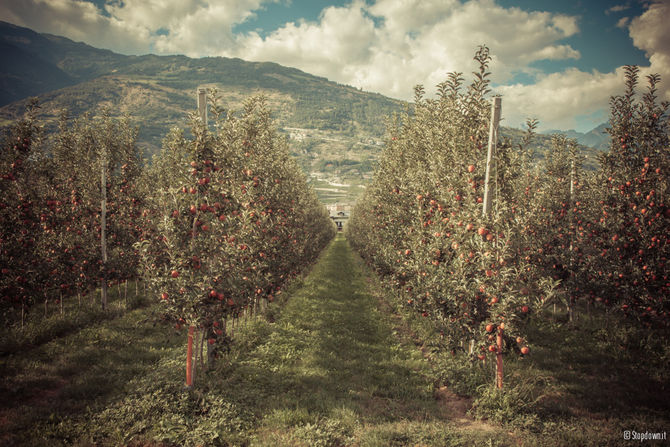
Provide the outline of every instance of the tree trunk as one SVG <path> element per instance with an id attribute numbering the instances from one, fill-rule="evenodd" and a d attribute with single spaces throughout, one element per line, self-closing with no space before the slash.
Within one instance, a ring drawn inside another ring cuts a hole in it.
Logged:
<path id="1" fill-rule="evenodd" d="M 567 307 L 568 314 L 568 318 L 570 323 L 573 323 L 574 319 L 574 312 L 575 300 L 573 296 L 570 296 L 569 301 L 569 303 Z"/>
<path id="2" fill-rule="evenodd" d="M 187 348 L 186 371 L 186 387 L 193 387 L 193 364 L 192 360 L 193 352 L 193 338 L 195 327 L 191 325 L 188 330 Z"/>
<path id="3" fill-rule="evenodd" d="M 213 366 L 215 357 L 215 345 L 211 345 L 207 342 L 207 358 L 206 367 L 208 370 Z M 215 344 L 218 343 L 218 338 L 217 341 Z"/>
<path id="4" fill-rule="evenodd" d="M 204 363 L 203 354 L 206 332 L 207 331 L 203 330 L 200 338 L 199 355 L 199 361 L 201 369 L 202 371 L 204 368 Z"/>
<path id="5" fill-rule="evenodd" d="M 496 339 L 497 348 L 496 355 L 496 385 L 498 389 L 503 389 L 503 368 L 502 349 L 503 329 L 499 329 Z"/>

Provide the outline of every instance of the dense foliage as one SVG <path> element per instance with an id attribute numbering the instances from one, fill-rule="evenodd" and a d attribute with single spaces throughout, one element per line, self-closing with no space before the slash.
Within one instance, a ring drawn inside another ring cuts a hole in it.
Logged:
<path id="1" fill-rule="evenodd" d="M 166 137 L 163 151 L 155 158 L 148 172 L 147 193 L 149 219 L 155 223 L 154 234 L 137 244 L 143 252 L 143 269 L 152 289 L 165 303 L 169 317 L 179 326 L 199 327 L 211 348 L 226 345 L 226 322 L 244 312 L 253 312 L 266 300 L 272 301 L 285 282 L 314 260 L 336 231 L 325 209 L 319 202 L 296 164 L 288 155 L 285 139 L 277 135 L 262 97 L 247 100 L 240 118 L 230 113 L 223 117 L 215 102 L 214 109 L 217 119 L 215 132 L 209 132 L 197 118 L 193 123 L 193 139 L 185 138 L 182 130 L 175 129 Z"/>
<path id="2" fill-rule="evenodd" d="M 484 361 L 486 352 L 501 352 L 493 343 L 497 331 L 504 326 L 503 352 L 529 353 L 525 328 L 531 317 L 539 317 L 550 305 L 565 304 L 572 318 L 578 304 L 600 302 L 615 311 L 614 305 L 646 321 L 667 325 L 667 262 L 670 232 L 666 173 L 670 159 L 667 127 L 666 104 L 657 105 L 655 94 L 656 76 L 649 77 L 650 88 L 638 104 L 635 95 L 636 69 L 629 67 L 626 95 L 612 99 L 612 149 L 602 157 L 602 171 L 585 171 L 576 141 L 556 134 L 544 160 L 535 160 L 531 146 L 537 122 L 529 121 L 527 136 L 515 147 L 507 140 L 499 142 L 492 175 L 493 211 L 483 216 L 487 132 L 491 116 L 488 94 L 488 50 L 483 46 L 474 56 L 479 66 L 472 83 L 463 91 L 461 73 L 453 73 L 439 86 L 437 99 L 423 99 L 423 87 L 417 87 L 413 108 L 390 122 L 386 144 L 374 181 L 353 211 L 347 237 L 362 256 L 397 289 L 402 302 L 433 321 L 439 346 L 452 352 L 463 351 Z"/>
<path id="3" fill-rule="evenodd" d="M 213 133 L 194 117 L 191 139 L 175 128 L 165 139 L 164 149 L 145 169 L 136 144 L 137 130 L 125 119 L 114 119 L 105 111 L 98 117 L 83 116 L 71 121 L 63 114 L 57 133 L 47 142 L 35 118 L 38 107 L 34 102 L 25 118 L 15 124 L 4 141 L 0 163 L 1 189 L 0 301 L 6 326 L 20 320 L 38 303 L 44 303 L 45 315 L 50 301 L 63 303 L 63 299 L 91 294 L 99 287 L 143 278 L 156 298 L 166 304 L 164 319 L 199 329 L 211 347 L 226 347 L 226 320 L 256 311 L 265 300 L 272 301 L 288 280 L 313 261 L 334 234 L 335 227 L 288 152 L 285 139 L 277 134 L 263 97 L 248 99 L 239 118 L 229 111 L 225 116 L 214 99 L 213 110 L 217 119 Z"/>
<path id="4" fill-rule="evenodd" d="M 43 259 L 37 246 L 37 236 L 40 226 L 40 192 L 43 176 L 35 176 L 34 173 L 40 171 L 44 156 L 34 148 L 38 145 L 39 131 L 35 123 L 36 104 L 32 103 L 26 118 L 16 123 L 13 129 L 5 137 L 0 155 L 0 263 L 2 267 L 0 279 L 0 294 L 4 314 L 15 309 L 21 309 L 23 314 L 25 310 L 41 293 L 41 283 L 47 274 L 43 268 Z"/>
<path id="5" fill-rule="evenodd" d="M 639 99 L 635 91 L 638 80 L 638 67 L 628 66 L 626 70 L 626 87 L 624 95 L 612 97 L 610 126 L 611 148 L 602 158 L 603 169 L 599 178 L 599 223 L 601 228 L 594 243 L 599 249 L 598 270 L 590 272 L 598 278 L 603 297 L 607 297 L 607 304 L 621 306 L 622 310 L 644 320 L 648 324 L 668 321 L 670 285 L 668 262 L 670 255 L 670 142 L 667 114 L 669 103 L 657 104 L 656 87 L 660 79 L 657 75 L 648 76 L 648 89 Z"/>
<path id="6" fill-rule="evenodd" d="M 95 289 L 102 280 L 117 282 L 136 278 L 138 257 L 133 245 L 142 230 L 137 223 L 142 199 L 138 194 L 137 187 L 142 166 L 135 143 L 136 132 L 126 120 L 115 120 L 104 114 L 100 117 L 83 116 L 71 122 L 63 115 L 59 130 L 51 145 L 44 142 L 35 115 L 38 106 L 33 103 L 25 119 L 19 121 L 7 135 L 2 152 L 2 171 L 3 213 L 0 227 L 2 232 L 2 277 L 0 290 L 5 318 L 12 319 L 12 309 L 20 307 L 22 314 L 37 302 L 44 302 L 46 313 L 48 301 L 62 302 L 63 297 L 85 294 Z M 104 165 L 106 175 L 105 183 L 106 209 L 105 218 L 107 262 L 103 263 L 101 247 L 102 197 L 101 171 Z"/>

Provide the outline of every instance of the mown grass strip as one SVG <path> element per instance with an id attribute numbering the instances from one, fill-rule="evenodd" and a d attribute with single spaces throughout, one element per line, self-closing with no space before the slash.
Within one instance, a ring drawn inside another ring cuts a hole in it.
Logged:
<path id="1" fill-rule="evenodd" d="M 256 317 L 238 325 L 232 350 L 211 370 L 198 375 L 194 390 L 183 389 L 183 363 L 185 335 L 156 323 L 155 307 L 135 310 L 119 318 L 91 326 L 21 354 L 10 356 L 2 364 L 10 398 L 0 412 L 15 419 L 3 427 L 5 445 L 150 445 L 339 446 L 350 445 L 373 446 L 404 445 L 440 446 L 475 445 L 510 445 L 503 431 L 475 430 L 451 419 L 436 401 L 429 366 L 419 350 L 395 337 L 390 314 L 378 310 L 378 302 L 368 289 L 367 273 L 342 236 L 337 236 L 305 278 L 294 283 L 268 311 L 277 318 L 274 323 Z"/>
<path id="2" fill-rule="evenodd" d="M 499 439 L 499 433 L 465 433 L 450 421 L 434 397 L 434 391 L 429 366 L 418 349 L 399 340 L 394 334 L 390 315 L 378 310 L 378 300 L 370 293 L 362 263 L 353 253 L 342 235 L 338 235 L 324 253 L 300 289 L 291 294 L 273 330 L 238 366 L 226 371 L 228 398 L 234 400 L 244 395 L 257 416 L 251 444 L 261 446 L 313 446 L 360 445 L 373 446 L 406 445 L 448 446 L 479 440 L 484 443 L 491 439 Z"/>

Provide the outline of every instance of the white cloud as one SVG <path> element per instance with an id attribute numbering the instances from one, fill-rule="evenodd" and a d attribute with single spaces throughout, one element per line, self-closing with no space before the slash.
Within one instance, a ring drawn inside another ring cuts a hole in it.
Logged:
<path id="1" fill-rule="evenodd" d="M 623 73 L 620 69 L 613 73 L 601 73 L 596 71 L 589 73 L 572 68 L 563 72 L 544 75 L 531 85 L 516 84 L 496 87 L 495 92 L 503 95 L 503 115 L 505 119 L 506 125 L 518 126 L 530 117 L 540 119 L 541 128 L 564 129 L 570 129 L 579 128 L 583 130 L 588 130 L 599 123 L 581 123 L 580 119 L 585 115 L 592 115 L 606 107 L 610 96 L 623 88 Z"/>
<path id="2" fill-rule="evenodd" d="M 412 86 L 420 82 L 430 88 L 445 79 L 447 73 L 453 71 L 469 72 L 473 70 L 472 57 L 478 45 L 487 44 L 495 58 L 492 67 L 496 82 L 504 82 L 520 71 L 532 73 L 526 66 L 536 60 L 578 58 L 580 53 L 570 46 L 557 42 L 578 32 L 576 17 L 540 12 L 527 12 L 517 8 L 506 9 L 489 0 L 474 0 L 464 3 L 454 0 L 379 0 L 371 6 L 362 1 L 355 1 L 347 6 L 326 8 L 318 21 L 313 23 L 290 23 L 263 38 L 254 33 L 238 37 L 235 49 L 224 51 L 224 55 L 237 56 L 253 60 L 272 60 L 341 82 L 396 97 L 409 99 L 412 95 Z"/>
<path id="3" fill-rule="evenodd" d="M 650 62 L 650 67 L 644 67 L 641 71 L 643 75 L 657 73 L 661 75 L 662 81 L 659 94 L 664 100 L 670 100 L 670 28 L 668 24 L 670 17 L 670 5 L 668 1 L 653 3 L 641 16 L 633 19 L 629 26 L 629 32 L 635 46 L 645 52 Z"/>
<path id="4" fill-rule="evenodd" d="M 255 32 L 238 38 L 236 50 L 223 50 L 222 54 L 239 56 L 246 59 L 263 61 L 268 60 L 297 67 L 314 74 L 328 76 L 332 79 L 342 81 L 342 76 L 351 75 L 357 66 L 368 63 L 373 52 L 367 44 L 375 40 L 375 28 L 372 20 L 364 16 L 360 5 L 346 8 L 329 7 L 322 12 L 319 24 L 303 22 L 297 24 L 292 22 L 285 25 L 266 38 L 262 38 Z"/>
<path id="5" fill-rule="evenodd" d="M 287 23 L 263 37 L 255 32 L 235 35 L 233 27 L 250 19 L 268 3 L 286 0 L 108 0 L 102 12 L 90 2 L 79 0 L 1 0 L 0 19 L 45 32 L 49 32 L 128 54 L 155 52 L 161 54 L 181 53 L 191 56 L 234 56 L 249 60 L 277 62 L 340 82 L 399 98 L 411 99 L 415 83 L 423 83 L 429 92 L 453 70 L 468 74 L 476 68 L 471 58 L 479 44 L 488 45 L 494 58 L 490 67 L 499 93 L 504 93 L 506 124 L 519 126 L 527 116 L 538 117 L 547 127 L 562 128 L 576 127 L 575 114 L 592 114 L 607 107 L 608 98 L 622 89 L 622 73 L 584 72 L 574 69 L 547 75 L 530 65 L 535 61 L 578 59 L 581 53 L 563 40 L 579 33 L 578 17 L 568 15 L 503 7 L 492 0 L 377 0 L 370 4 L 364 0 L 355 0 L 344 6 L 325 8 L 315 22 L 302 21 Z M 652 65 L 642 72 L 660 72 L 667 86 L 670 82 L 670 28 L 666 26 L 670 13 L 668 0 L 650 5 L 643 15 L 634 19 L 621 18 L 616 26 L 628 28 L 635 45 L 647 52 Z M 530 85 L 513 84 L 515 76 L 522 73 L 535 82 Z M 627 5 L 618 5 L 606 10 L 607 14 L 624 11 Z M 668 88 L 661 92 L 668 98 Z"/>
<path id="6" fill-rule="evenodd" d="M 630 5 L 628 4 L 624 4 L 626 5 L 616 5 L 609 8 L 605 11 L 605 14 L 610 15 L 608 14 L 620 12 L 630 9 Z"/>
<path id="7" fill-rule="evenodd" d="M 76 41 L 84 41 L 91 45 L 104 48 L 109 48 L 112 41 L 114 50 L 127 53 L 138 53 L 147 52 L 150 33 L 146 28 L 114 18 L 106 17 L 91 3 L 83 1 L 67 0 L 3 0 L 0 4 L 0 19 L 22 26 L 28 27 L 43 32 L 65 36 Z"/>
<path id="8" fill-rule="evenodd" d="M 107 0 L 102 12 L 92 2 L 80 0 L 3 0 L 0 4 L 0 19 L 43 32 L 61 35 L 77 41 L 85 41 L 89 44 L 127 54 L 160 53 L 178 53 L 194 56 L 202 56 L 220 52 L 234 44 L 232 27 L 250 18 L 264 4 L 279 0 Z"/>
<path id="9" fill-rule="evenodd" d="M 589 130 L 579 120 L 583 117 L 596 114 L 600 111 L 607 110 L 610 96 L 622 94 L 624 81 L 623 72 L 621 67 L 614 72 L 604 74 L 597 71 L 589 73 L 570 68 L 564 72 L 539 76 L 533 85 L 510 85 L 499 87 L 496 92 L 504 94 L 506 106 L 504 114 L 509 124 L 518 125 L 525 116 L 539 118 L 547 127 L 563 129 L 580 127 L 584 130 Z M 670 19 L 670 2 L 665 1 L 652 3 L 642 15 L 631 20 L 620 19 L 618 26 L 628 27 L 634 45 L 645 52 L 650 62 L 649 66 L 641 67 L 640 91 L 646 87 L 644 76 L 654 73 L 661 74 L 662 81 L 658 86 L 659 90 L 658 95 L 661 99 L 670 100 L 670 28 L 666 25 Z M 621 11 L 628 8 L 611 9 L 613 11 Z"/>
<path id="10" fill-rule="evenodd" d="M 232 28 L 237 24 L 242 23 L 255 15 L 254 11 L 259 9 L 265 4 L 276 0 L 126 0 L 121 4 L 108 4 L 105 8 L 110 15 L 118 20 L 136 27 L 143 27 L 153 33 L 159 30 L 166 30 L 168 34 L 154 35 L 153 48 L 157 53 L 166 54 L 178 53 L 196 57 L 218 54 L 235 44 Z"/>
<path id="11" fill-rule="evenodd" d="M 616 27 L 624 29 L 627 27 L 630 22 L 630 18 L 628 17 L 621 17 L 623 18 L 619 19 L 616 25 Z"/>
<path id="12" fill-rule="evenodd" d="M 456 7 L 460 6 L 459 0 L 410 0 L 406 1 L 388 0 L 379 0 L 369 7 L 369 12 L 374 16 L 384 18 L 384 24 L 387 30 L 393 33 L 404 33 L 412 31 L 419 31 L 433 26 L 442 20 L 442 18 L 450 14 Z"/>

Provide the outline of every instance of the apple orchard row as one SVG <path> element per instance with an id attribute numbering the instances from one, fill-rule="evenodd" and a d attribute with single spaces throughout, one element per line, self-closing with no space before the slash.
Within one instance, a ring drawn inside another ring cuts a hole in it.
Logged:
<path id="1" fill-rule="evenodd" d="M 535 121 L 529 120 L 527 134 L 518 145 L 505 140 L 499 144 L 492 173 L 493 211 L 485 217 L 482 212 L 491 102 L 487 98 L 489 53 L 483 46 L 475 57 L 480 66 L 467 90 L 462 89 L 463 78 L 456 72 L 437 87 L 437 99 L 424 99 L 422 87 L 417 87 L 412 111 L 391 119 L 386 144 L 374 181 L 358 201 L 348 227 L 348 237 L 353 246 L 397 292 L 399 302 L 433 321 L 444 349 L 464 352 L 472 359 L 485 359 L 487 353 L 516 353 L 523 356 L 531 352 L 525 332 L 531 318 L 545 318 L 556 305 L 567 310 L 570 319 L 593 306 L 621 314 L 645 326 L 668 326 L 670 286 L 668 259 L 670 252 L 670 199 L 669 195 L 670 149 L 667 103 L 658 103 L 656 96 L 657 75 L 647 77 L 647 89 L 637 96 L 638 68 L 626 67 L 625 94 L 611 98 L 610 149 L 600 155 L 600 169 L 585 171 L 576 141 L 556 135 L 545 158 L 537 160 L 532 149 Z M 501 327 L 505 329 L 502 347 L 497 346 L 495 337 Z"/>
<path id="2" fill-rule="evenodd" d="M 176 128 L 165 137 L 162 151 L 148 164 L 143 164 L 135 141 L 138 132 L 125 120 L 112 119 L 104 112 L 98 117 L 85 116 L 72 121 L 63 115 L 57 132 L 49 137 L 37 126 L 37 104 L 32 104 L 25 118 L 16 123 L 4 141 L 0 166 L 1 271 L 0 291 L 5 319 L 18 318 L 43 303 L 47 311 L 47 303 L 92 293 L 103 281 L 111 283 L 142 278 L 154 297 L 162 301 L 166 317 L 178 326 L 195 327 L 213 347 L 226 340 L 225 321 L 255 309 L 265 300 L 272 301 L 288 280 L 314 259 L 336 231 L 326 211 L 306 182 L 305 176 L 289 156 L 285 140 L 277 135 L 262 97 L 249 99 L 239 115 L 221 113 L 215 97 L 211 106 L 216 118 L 215 131 L 210 131 L 194 116 L 190 138 Z M 101 244 L 104 240 L 107 259 L 101 257 Z M 100 180 L 104 169 L 104 189 Z"/>

